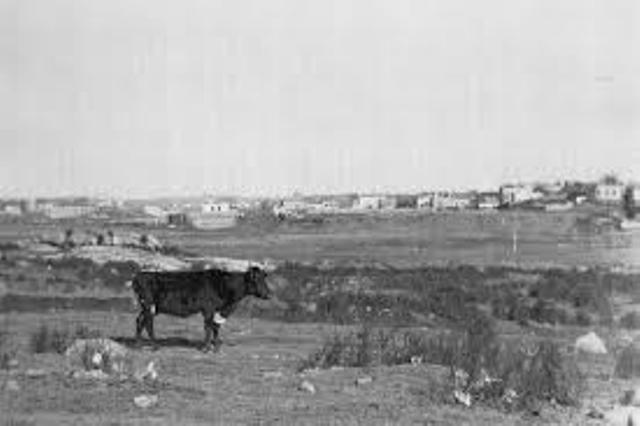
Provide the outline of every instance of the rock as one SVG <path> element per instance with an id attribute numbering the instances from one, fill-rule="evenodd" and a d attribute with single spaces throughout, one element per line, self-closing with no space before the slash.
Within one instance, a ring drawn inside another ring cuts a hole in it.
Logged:
<path id="1" fill-rule="evenodd" d="M 89 370 L 98 369 L 108 373 L 122 373 L 125 369 L 127 357 L 127 349 L 123 346 L 109 339 L 103 338 L 97 338 L 93 339 L 76 339 L 64 353 L 71 365 Z"/>
<path id="2" fill-rule="evenodd" d="M 513 405 L 516 402 L 518 398 L 518 394 L 514 389 L 510 388 L 509 388 L 507 389 L 506 389 L 502 397 L 503 402 L 509 406 Z"/>
<path id="3" fill-rule="evenodd" d="M 634 389 L 626 391 L 622 398 L 621 399 L 621 403 L 624 405 L 629 405 L 637 407 L 640 407 L 640 386 L 639 386 Z"/>
<path id="4" fill-rule="evenodd" d="M 20 387 L 16 380 L 8 380 L 5 384 L 5 390 L 9 392 L 18 392 L 20 391 Z"/>
<path id="5" fill-rule="evenodd" d="M 311 394 L 315 394 L 316 393 L 316 389 L 314 385 L 310 382 L 306 380 L 305 380 L 301 382 L 299 386 L 299 390 L 304 391 Z"/>
<path id="6" fill-rule="evenodd" d="M 72 373 L 72 377 L 75 379 L 86 380 L 100 380 L 107 379 L 109 376 L 104 371 L 96 369 L 97 370 L 92 370 L 88 371 L 84 370 L 77 370 Z"/>
<path id="7" fill-rule="evenodd" d="M 577 351 L 594 354 L 606 354 L 607 350 L 605 344 L 594 332 L 590 332 L 586 334 L 577 338 L 575 343 L 575 347 Z"/>
<path id="8" fill-rule="evenodd" d="M 40 369 L 27 369 L 24 373 L 26 377 L 34 378 L 43 377 L 47 375 L 47 371 Z"/>
<path id="9" fill-rule="evenodd" d="M 156 395 L 143 395 L 145 394 L 134 397 L 134 404 L 140 408 L 144 408 L 145 409 L 153 406 L 157 404 L 158 402 L 158 396 Z"/>
<path id="10" fill-rule="evenodd" d="M 152 381 L 156 380 L 158 377 L 158 373 L 155 366 L 155 361 L 150 361 L 144 369 L 138 371 L 134 374 L 134 378 L 139 381 L 149 380 Z"/>
<path id="11" fill-rule="evenodd" d="M 12 358 L 8 360 L 7 364 L 7 368 L 10 369 L 14 369 L 19 367 L 19 362 L 17 359 L 13 358 Z"/>
<path id="12" fill-rule="evenodd" d="M 605 415 L 602 411 L 595 407 L 591 407 L 586 414 L 587 417 L 595 419 L 604 419 Z"/>
<path id="13" fill-rule="evenodd" d="M 268 371 L 270 372 L 265 372 L 263 373 L 263 377 L 268 379 L 279 378 L 283 377 L 285 375 L 280 371 Z"/>
<path id="14" fill-rule="evenodd" d="M 317 376 L 320 372 L 321 370 L 317 367 L 309 369 L 307 369 L 303 370 L 300 374 L 302 376 Z"/>
<path id="15" fill-rule="evenodd" d="M 628 407 L 616 406 L 611 410 L 604 414 L 604 418 L 608 425 L 617 426 L 640 426 L 640 408 L 628 406 Z"/>
<path id="16" fill-rule="evenodd" d="M 471 396 L 470 394 L 460 390 L 455 390 L 453 394 L 455 401 L 467 407 L 471 407 Z"/>
<path id="17" fill-rule="evenodd" d="M 357 386 L 361 386 L 369 384 L 373 382 L 373 378 L 370 376 L 364 376 L 356 379 L 356 384 Z"/>
<path id="18" fill-rule="evenodd" d="M 412 365 L 419 365 L 423 363 L 423 357 L 421 356 L 415 356 L 415 355 L 411 357 L 411 361 L 410 359 Z"/>
<path id="19" fill-rule="evenodd" d="M 94 368 L 100 368 L 103 362 L 103 357 L 101 353 L 99 352 L 95 352 L 91 358 L 91 364 L 92 362 Z"/>

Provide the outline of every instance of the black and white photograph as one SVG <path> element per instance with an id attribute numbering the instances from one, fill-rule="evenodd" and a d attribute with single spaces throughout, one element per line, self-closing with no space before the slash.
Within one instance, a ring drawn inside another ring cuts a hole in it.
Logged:
<path id="1" fill-rule="evenodd" d="M 0 425 L 491 425 L 640 425 L 640 1 L 627 0 L 0 0 Z"/>

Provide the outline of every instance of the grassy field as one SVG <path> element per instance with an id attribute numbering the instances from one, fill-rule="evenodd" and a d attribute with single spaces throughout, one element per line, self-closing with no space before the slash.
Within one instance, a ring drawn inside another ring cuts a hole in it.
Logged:
<path id="1" fill-rule="evenodd" d="M 617 231 L 597 225 L 588 213 L 569 212 L 561 213 L 514 212 L 452 212 L 430 213 L 405 211 L 400 213 L 333 215 L 312 217 L 307 220 L 278 222 L 269 217 L 243 223 L 235 228 L 211 231 L 159 228 L 155 229 L 135 228 L 115 230 L 149 232 L 165 241 L 197 254 L 257 259 L 271 259 L 315 263 L 326 261 L 340 264 L 377 263 L 400 268 L 449 263 L 482 265 L 513 264 L 528 266 L 586 265 L 625 266 L 640 268 L 640 233 Z M 0 242 L 35 236 L 54 231 L 62 232 L 73 223 L 56 227 L 47 224 L 24 226 L 0 223 Z M 104 225 L 96 224 L 84 228 L 99 229 Z"/>
<path id="2" fill-rule="evenodd" d="M 611 357 L 595 361 L 583 360 L 583 370 L 590 371 L 584 407 L 576 408 L 548 407 L 536 415 L 500 411 L 483 405 L 467 408 L 451 403 L 445 391 L 447 369 L 436 365 L 377 366 L 366 368 L 331 369 L 303 374 L 298 372 L 299 363 L 322 343 L 323 339 L 335 331 L 335 326 L 324 324 L 288 324 L 243 318 L 233 318 L 223 335 L 227 345 L 215 356 L 202 354 L 189 345 L 201 339 L 201 323 L 197 318 L 180 321 L 160 317 L 157 324 L 165 344 L 157 351 L 133 350 L 134 356 L 142 363 L 154 359 L 158 364 L 159 383 L 152 385 L 111 382 L 76 382 L 63 373 L 65 367 L 63 358 L 53 354 L 26 354 L 26 348 L 21 350 L 20 363 L 22 368 L 44 369 L 48 374 L 43 377 L 30 377 L 23 373 L 0 372 L 0 384 L 12 377 L 22 389 L 17 393 L 3 392 L 0 401 L 3 418 L 21 424 L 188 424 L 438 424 L 448 425 L 469 424 L 503 425 L 522 424 L 590 424 L 584 413 L 591 402 L 605 403 L 617 397 L 617 390 L 631 385 L 629 381 L 608 380 Z M 60 327 L 82 323 L 115 339 L 129 338 L 134 319 L 132 314 L 94 313 L 90 315 L 69 312 L 53 314 L 21 314 L 0 318 L 7 326 L 8 332 L 26 346 L 25 336 L 40 322 Z M 159 395 L 159 403 L 154 407 L 142 410 L 133 404 L 132 399 L 141 392 Z M 300 391 L 299 384 L 308 379 L 316 388 L 316 394 Z M 371 383 L 357 386 L 357 378 L 372 377 Z M 186 340 L 174 344 L 171 336 Z"/>
<path id="3" fill-rule="evenodd" d="M 124 285 L 139 268 L 134 262 L 115 262 L 99 265 L 84 259 L 67 258 L 51 261 L 27 254 L 8 243 L 56 230 L 50 226 L 0 225 L 0 240 L 7 248 L 0 263 L 0 416 L 7 424 L 372 424 L 599 424 L 585 414 L 594 407 L 606 412 L 634 382 L 612 376 L 618 354 L 625 345 L 639 336 L 640 274 L 606 269 L 626 262 L 638 247 L 635 235 L 600 229 L 574 215 L 544 215 L 528 213 L 464 214 L 327 217 L 298 222 L 244 223 L 236 229 L 211 232 L 159 229 L 150 232 L 175 248 L 175 253 L 276 260 L 278 266 L 269 276 L 276 297 L 273 301 L 244 301 L 222 331 L 223 351 L 206 355 L 198 350 L 204 332 L 200 316 L 184 319 L 159 316 L 155 325 L 162 342 L 157 352 L 132 345 L 135 317 L 130 291 Z M 80 381 L 71 377 L 67 358 L 56 352 L 72 341 L 79 328 L 86 334 L 105 336 L 125 345 L 135 366 L 155 360 L 160 378 L 152 383 L 119 378 Z M 470 408 L 460 404 L 452 397 L 451 368 L 472 372 L 485 369 L 522 393 L 531 392 L 524 405 L 507 407 L 492 395 L 478 396 Z M 592 330 L 602 336 L 610 353 L 603 355 L 574 354 L 573 345 L 576 337 Z M 521 346 L 547 348 L 550 357 L 530 359 L 518 352 Z M 158 403 L 150 408 L 137 408 L 132 399 L 141 394 L 157 395 Z M 563 400 L 564 391 L 580 389 L 575 401 Z M 316 388 L 313 393 L 300 387 L 305 380 Z M 499 363 L 488 362 L 494 354 Z M 41 337 L 45 328 L 51 337 Z"/>

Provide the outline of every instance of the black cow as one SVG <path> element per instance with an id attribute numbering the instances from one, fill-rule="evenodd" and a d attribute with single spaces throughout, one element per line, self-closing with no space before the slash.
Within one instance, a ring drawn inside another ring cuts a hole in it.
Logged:
<path id="1" fill-rule="evenodd" d="M 141 309 L 136 321 L 136 339 L 140 342 L 142 330 L 146 329 L 147 333 L 155 345 L 155 338 L 153 324 L 153 316 L 161 313 L 185 318 L 197 313 L 202 313 L 204 319 L 205 337 L 203 350 L 206 352 L 212 348 L 212 343 L 217 349 L 219 345 L 218 335 L 220 327 L 245 296 L 252 295 L 262 299 L 270 299 L 271 292 L 266 282 L 266 272 L 255 266 L 250 268 L 245 272 L 232 272 L 216 269 L 197 271 L 181 271 L 161 272 L 141 271 L 134 277 L 132 285 Z"/>

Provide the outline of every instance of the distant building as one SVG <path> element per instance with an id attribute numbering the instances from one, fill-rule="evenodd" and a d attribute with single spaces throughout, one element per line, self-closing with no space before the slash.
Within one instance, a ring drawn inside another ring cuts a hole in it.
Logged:
<path id="1" fill-rule="evenodd" d="M 146 215 L 158 218 L 163 218 L 167 216 L 167 212 L 162 208 L 157 206 L 150 205 L 146 205 L 143 207 L 143 211 Z"/>
<path id="2" fill-rule="evenodd" d="M 91 215 L 96 212 L 96 208 L 88 205 L 59 205 L 48 204 L 41 206 L 40 210 L 43 214 L 51 219 L 68 219 Z"/>
<path id="3" fill-rule="evenodd" d="M 296 200 L 283 200 L 275 204 L 273 208 L 273 212 L 275 216 L 282 218 L 287 217 L 298 217 L 302 216 L 307 213 L 312 207 L 310 204 L 304 201 Z"/>
<path id="4" fill-rule="evenodd" d="M 189 222 L 187 214 L 183 213 L 169 213 L 167 216 L 167 224 L 170 226 L 185 226 L 189 224 Z"/>
<path id="5" fill-rule="evenodd" d="M 434 195 L 432 194 L 424 194 L 417 197 L 416 205 L 418 209 L 423 209 L 432 208 L 433 206 L 433 199 Z"/>
<path id="6" fill-rule="evenodd" d="M 9 215 L 21 215 L 23 211 L 20 205 L 6 204 L 8 205 L 5 205 L 2 211 L 4 214 Z"/>
<path id="7" fill-rule="evenodd" d="M 535 189 L 532 185 L 524 184 L 508 184 L 500 187 L 500 201 L 502 205 L 511 206 L 531 201 L 537 200 L 543 197 L 543 194 Z"/>
<path id="8" fill-rule="evenodd" d="M 390 195 L 388 196 L 383 196 L 380 205 L 381 210 L 382 209 L 396 209 L 397 207 L 397 197 L 395 196 Z"/>
<path id="9" fill-rule="evenodd" d="M 640 185 L 633 185 L 631 186 L 630 187 L 630 196 L 632 201 L 636 208 L 640 208 Z"/>
<path id="10" fill-rule="evenodd" d="M 354 209 L 365 210 L 378 210 L 382 208 L 384 201 L 384 196 L 378 196 L 374 195 L 372 196 L 359 196 L 356 200 L 354 204 Z"/>
<path id="11" fill-rule="evenodd" d="M 500 194 L 496 192 L 484 192 L 479 194 L 478 195 L 477 202 L 478 208 L 483 210 L 496 209 L 500 206 Z"/>
<path id="12" fill-rule="evenodd" d="M 37 208 L 36 198 L 30 198 L 20 201 L 20 205 L 22 212 L 26 214 L 35 212 Z"/>
<path id="13" fill-rule="evenodd" d="M 225 202 L 209 202 L 202 204 L 201 211 L 203 214 L 212 213 L 225 213 L 229 212 L 234 209 L 231 203 Z"/>
<path id="14" fill-rule="evenodd" d="M 310 209 L 317 212 L 332 212 L 340 209 L 340 206 L 338 202 L 334 200 L 324 200 L 324 201 L 310 205 Z"/>
<path id="15" fill-rule="evenodd" d="M 595 191 L 595 201 L 602 204 L 620 204 L 622 203 L 625 191 L 625 185 L 619 182 L 601 182 L 596 185 Z"/>
<path id="16" fill-rule="evenodd" d="M 442 191 L 434 193 L 432 201 L 432 208 L 436 210 L 461 210 L 473 208 L 474 196 L 470 193 L 458 193 L 446 191 Z"/>

